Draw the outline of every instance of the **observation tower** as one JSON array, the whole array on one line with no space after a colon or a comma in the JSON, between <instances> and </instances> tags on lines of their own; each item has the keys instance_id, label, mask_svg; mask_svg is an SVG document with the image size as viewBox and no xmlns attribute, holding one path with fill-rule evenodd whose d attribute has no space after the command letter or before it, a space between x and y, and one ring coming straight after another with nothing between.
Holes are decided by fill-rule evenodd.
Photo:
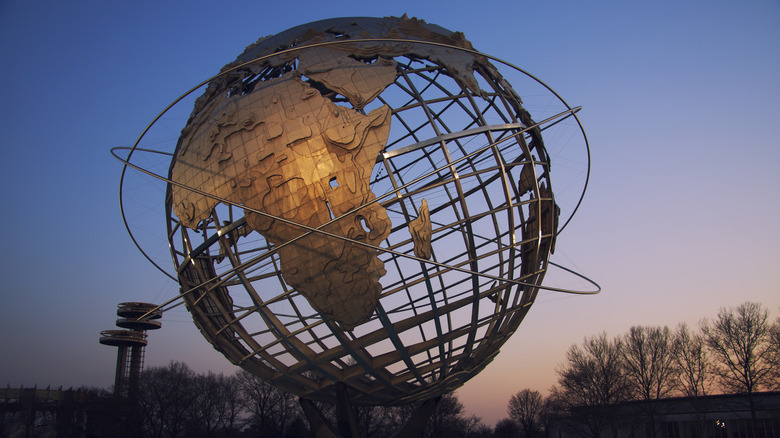
<instances>
[{"instance_id":1,"label":"observation tower","mask_svg":"<svg viewBox=\"0 0 780 438\"><path fill-rule=\"evenodd\" d=\"M140 374L143 368L145 346L147 345L147 330L155 330L161 328L161 313L154 304L139 302L127 302L118 304L116 325L125 330L106 330L101 332L100 344L118 347L116 371L114 390L114 397L135 399L138 391Z\"/></svg>"}]
</instances>

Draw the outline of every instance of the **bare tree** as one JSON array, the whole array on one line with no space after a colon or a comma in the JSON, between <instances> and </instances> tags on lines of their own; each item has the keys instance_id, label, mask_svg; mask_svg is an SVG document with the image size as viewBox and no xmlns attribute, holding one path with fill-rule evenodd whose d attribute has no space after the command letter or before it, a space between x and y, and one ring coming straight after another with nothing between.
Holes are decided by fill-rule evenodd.
<instances>
[{"instance_id":1,"label":"bare tree","mask_svg":"<svg viewBox=\"0 0 780 438\"><path fill-rule=\"evenodd\" d=\"M485 428L480 419L474 415L466 415L464 406L454 393L447 393L441 397L422 432L422 438L454 438L484 436ZM419 403L380 408L385 412L386 420L382 425L384 430L375 436L391 436L401 429L419 407Z\"/></svg>"},{"instance_id":2,"label":"bare tree","mask_svg":"<svg viewBox=\"0 0 780 438\"><path fill-rule=\"evenodd\" d=\"M237 373L238 384L245 396L245 407L250 416L249 420L252 427L264 436L283 436L286 429L294 418L297 412L297 398L291 394L276 387L243 369Z\"/></svg>"},{"instance_id":3,"label":"bare tree","mask_svg":"<svg viewBox=\"0 0 780 438\"><path fill-rule=\"evenodd\" d=\"M553 387L550 399L553 407L557 412L562 413L580 424L585 424L588 430L582 431L593 438L598 438L606 427L612 426L613 435L616 433L615 412L615 404L627 400L629 396L629 388L625 374L625 366L623 362L623 346L620 338L608 339L606 333L584 339L582 346L572 345L568 351L566 363L556 371L559 376L558 387Z\"/></svg>"},{"instance_id":4,"label":"bare tree","mask_svg":"<svg viewBox=\"0 0 780 438\"><path fill-rule=\"evenodd\" d=\"M448 393L442 396L429 420L424 432L423 436L427 438L448 437L457 437L466 436L467 431L474 427L480 421L475 417L464 417L464 406L454 393Z\"/></svg>"},{"instance_id":5,"label":"bare tree","mask_svg":"<svg viewBox=\"0 0 780 438\"><path fill-rule=\"evenodd\" d=\"M488 425L485 424L480 421L468 432L467 437L470 438L494 438L494 429Z\"/></svg>"},{"instance_id":6,"label":"bare tree","mask_svg":"<svg viewBox=\"0 0 780 438\"><path fill-rule=\"evenodd\" d=\"M768 311L760 304L748 302L735 308L721 309L716 320L712 322L705 320L702 324L702 330L707 346L715 361L715 372L723 391L730 393L753 393L769 386L770 374L772 370L771 355L771 326L768 322Z\"/></svg>"},{"instance_id":7,"label":"bare tree","mask_svg":"<svg viewBox=\"0 0 780 438\"><path fill-rule=\"evenodd\" d=\"M673 378L675 374L675 363L674 359L676 346L671 331L666 327L653 327L633 326L624 339L624 354L626 369L626 377L636 397L643 400L649 400L663 398L669 395L673 388Z\"/></svg>"},{"instance_id":8,"label":"bare tree","mask_svg":"<svg viewBox=\"0 0 780 438\"><path fill-rule=\"evenodd\" d=\"M509 415L520 427L526 438L533 438L541 434L545 420L546 402L539 391L527 389L523 389L510 398L507 409Z\"/></svg>"},{"instance_id":9,"label":"bare tree","mask_svg":"<svg viewBox=\"0 0 780 438\"><path fill-rule=\"evenodd\" d=\"M715 373L724 392L747 393L751 417L751 427L755 427L756 422L755 405L752 393L771 386L772 365L771 360L772 352L771 347L772 329L768 321L768 311L757 303L746 302L735 308L721 309L716 320L711 323L705 320L702 324L702 331L707 345L715 361Z\"/></svg>"},{"instance_id":10,"label":"bare tree","mask_svg":"<svg viewBox=\"0 0 780 438\"><path fill-rule=\"evenodd\" d=\"M769 389L775 391L780 391L780 316L772 326L770 340L770 359L772 371L770 375L770 380Z\"/></svg>"},{"instance_id":11,"label":"bare tree","mask_svg":"<svg viewBox=\"0 0 780 438\"><path fill-rule=\"evenodd\" d=\"M356 419L358 428L361 436L370 437L390 436L387 425L387 408L380 406L355 406Z\"/></svg>"},{"instance_id":12,"label":"bare tree","mask_svg":"<svg viewBox=\"0 0 780 438\"><path fill-rule=\"evenodd\" d=\"M498 421L494 429L493 436L495 438L519 438L519 429L518 425L515 421L510 418L505 418Z\"/></svg>"},{"instance_id":13,"label":"bare tree","mask_svg":"<svg viewBox=\"0 0 780 438\"><path fill-rule=\"evenodd\" d=\"M226 376L209 372L208 374L196 375L193 381L196 391L196 395L190 407L190 423L191 434L202 436L207 438L213 436L217 433L230 434L235 428L235 424L242 407L242 393L239 389L237 378L233 376Z\"/></svg>"},{"instance_id":14,"label":"bare tree","mask_svg":"<svg viewBox=\"0 0 780 438\"><path fill-rule=\"evenodd\" d=\"M384 426L387 432L379 436L392 436L392 434L401 429L410 418L419 405L418 403L410 403L412 404L407 404L382 408L385 417Z\"/></svg>"},{"instance_id":15,"label":"bare tree","mask_svg":"<svg viewBox=\"0 0 780 438\"><path fill-rule=\"evenodd\" d=\"M624 354L626 377L633 397L646 402L643 409L649 420L650 436L657 436L657 415L656 404L651 401L666 397L673 390L675 373L675 343L670 330L666 327L653 327L633 326L624 338Z\"/></svg>"},{"instance_id":16,"label":"bare tree","mask_svg":"<svg viewBox=\"0 0 780 438\"><path fill-rule=\"evenodd\" d=\"M677 346L675 353L675 363L677 370L675 385L676 390L688 397L697 397L709 394L712 378L712 368L703 337L698 333L691 333L686 323L681 323L676 330L675 339Z\"/></svg>"},{"instance_id":17,"label":"bare tree","mask_svg":"<svg viewBox=\"0 0 780 438\"><path fill-rule=\"evenodd\" d=\"M193 383L195 374L185 363L172 361L167 367L153 367L146 370L141 374L139 397L139 408L146 436L160 438L164 436L172 438L183 436L187 423L188 413L196 397Z\"/></svg>"},{"instance_id":18,"label":"bare tree","mask_svg":"<svg viewBox=\"0 0 780 438\"><path fill-rule=\"evenodd\" d=\"M680 323L677 328L675 334L675 341L677 345L675 356L675 363L677 370L675 381L675 389L681 394L690 398L693 411L693 420L690 425L696 436L704 436L707 426L707 409L706 402L699 398L709 395L713 381L712 364L702 334L698 332L692 332L685 323Z\"/></svg>"}]
</instances>

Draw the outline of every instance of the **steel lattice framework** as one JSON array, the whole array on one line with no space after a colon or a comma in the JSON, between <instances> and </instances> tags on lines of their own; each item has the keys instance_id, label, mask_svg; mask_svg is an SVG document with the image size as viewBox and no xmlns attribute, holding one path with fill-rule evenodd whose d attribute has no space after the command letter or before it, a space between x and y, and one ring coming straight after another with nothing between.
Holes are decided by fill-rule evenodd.
<instances>
[{"instance_id":1,"label":"steel lattice framework","mask_svg":"<svg viewBox=\"0 0 780 438\"><path fill-rule=\"evenodd\" d=\"M329 237L374 249L386 269L376 309L366 321L350 328L323 316L282 274L279 247L247 226L246 212L269 214L212 193L200 193L217 201L207 218L188 228L174 212L172 190L181 185L169 174L166 208L168 236L183 300L203 335L230 361L276 385L308 399L329 401L336 399L336 385L345 384L355 405L395 404L427 399L453 390L482 370L519 326L539 292L560 227L550 174L550 161L541 132L578 111L570 107L549 119L535 122L513 90L487 56L473 50L461 35L412 19L333 19L302 26L258 42L209 82L209 88L196 105L193 118L210 98L217 95L248 95L289 74L317 88L326 99L364 114L386 105L391 111L390 134L370 176L370 189L392 223L388 237L378 246L337 234ZM365 64L393 59L396 79L370 102L355 109L354 101L299 72L302 53L326 49L343 52ZM430 206L430 254L421 254L407 227L421 215L424 203ZM300 226L303 235L325 232L323 226Z\"/></svg>"}]
</instances>

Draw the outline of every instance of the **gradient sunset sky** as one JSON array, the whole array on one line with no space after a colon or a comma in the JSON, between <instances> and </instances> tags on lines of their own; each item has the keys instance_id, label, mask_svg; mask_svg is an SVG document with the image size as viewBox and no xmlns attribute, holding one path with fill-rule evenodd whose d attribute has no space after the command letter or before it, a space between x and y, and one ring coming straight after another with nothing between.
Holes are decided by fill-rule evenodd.
<instances>
[{"instance_id":1,"label":"gradient sunset sky","mask_svg":"<svg viewBox=\"0 0 780 438\"><path fill-rule=\"evenodd\" d=\"M148 2L0 0L0 60L2 151L0 182L3 238L0 267L0 386L112 386L117 350L98 344L99 331L115 328L116 304L125 301L162 302L178 293L177 285L154 269L134 247L123 226L117 199L121 164L108 153L111 147L131 145L150 121L176 97L217 72L258 38L318 19L348 16L413 16L465 34L477 49L513 63L545 81L573 106L583 105L580 115L592 147L592 178L583 206L558 241L554 261L594 279L604 290L599 296L577 296L543 291L522 325L492 364L456 393L468 410L490 424L505 416L509 396L526 387L546 392L556 381L555 367L563 361L568 347L596 333L623 334L633 325L677 325L714 317L720 309L753 300L767 306L773 319L780 315L780 1L585 1L364 1L167 1ZM164 314L162 330L150 334L146 366L184 360L196 371L234 372L234 368L200 336L183 307ZM152 196L132 205L140 236L159 243L157 257L166 260L164 237L142 224L162 220L163 206ZM553 166L552 177L582 174L584 161L574 153ZM552 271L546 285L589 289L588 283ZM185 120L166 119L159 142L174 142ZM143 197L142 178L130 196Z\"/></svg>"}]
</instances>

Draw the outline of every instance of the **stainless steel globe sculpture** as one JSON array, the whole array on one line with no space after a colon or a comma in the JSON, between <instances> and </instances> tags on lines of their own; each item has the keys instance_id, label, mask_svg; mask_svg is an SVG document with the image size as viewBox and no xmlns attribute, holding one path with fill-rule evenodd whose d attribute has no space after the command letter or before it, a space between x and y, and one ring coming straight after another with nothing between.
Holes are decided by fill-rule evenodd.
<instances>
[{"instance_id":1,"label":"stainless steel globe sculpture","mask_svg":"<svg viewBox=\"0 0 780 438\"><path fill-rule=\"evenodd\" d=\"M555 245L559 214L552 189L549 157L542 138L543 124L536 123L488 56L475 51L463 35L406 16L399 18L344 18L309 23L257 41L209 82L181 134L169 169L166 203L169 242L184 301L202 335L233 363L277 386L311 400L335 401L337 387L346 388L353 404L388 405L429 399L453 390L483 370L518 327L537 296Z\"/></svg>"}]
</instances>

